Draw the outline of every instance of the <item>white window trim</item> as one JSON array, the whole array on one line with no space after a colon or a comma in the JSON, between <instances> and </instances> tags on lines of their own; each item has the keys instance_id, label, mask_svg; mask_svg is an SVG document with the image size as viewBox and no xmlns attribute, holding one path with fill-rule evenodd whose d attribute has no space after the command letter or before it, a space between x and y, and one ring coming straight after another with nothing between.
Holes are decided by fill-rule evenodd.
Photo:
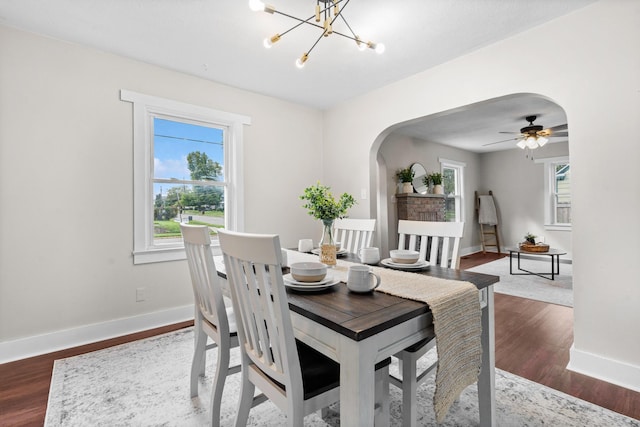
<instances>
[{"instance_id":1,"label":"white window trim","mask_svg":"<svg viewBox=\"0 0 640 427\"><path fill-rule=\"evenodd\" d=\"M228 144L225 148L225 165L232 165L229 175L225 175L226 188L225 201L225 227L233 230L244 231L244 191L242 167L243 163L243 125L251 125L250 117L139 93L122 89L120 93L120 100L133 103L133 136L134 146L133 159L134 189L133 193L134 217L134 243L133 254L134 264L140 264L186 259L184 246L158 247L153 245L153 229L148 225L153 223L153 206L149 202L153 197L153 185L151 176L153 159L151 155L152 150L151 117L155 115L162 115L187 120L196 120L228 128Z\"/></svg>"},{"instance_id":2,"label":"white window trim","mask_svg":"<svg viewBox=\"0 0 640 427\"><path fill-rule=\"evenodd\" d=\"M555 171L552 165L559 163L570 162L569 156L563 156L559 157L535 159L534 162L544 165L544 229L551 231L572 231L572 224L559 224L553 223L553 206L552 199L554 191L553 185L554 181Z\"/></svg>"},{"instance_id":3,"label":"white window trim","mask_svg":"<svg viewBox=\"0 0 640 427\"><path fill-rule=\"evenodd\" d=\"M459 222L465 222L464 195L464 169L467 163L454 160L451 160L443 158L437 158L440 163L441 173L443 173L445 167L455 168L460 171L458 178L458 182L460 194L453 197L459 199L458 202L457 211L459 211Z\"/></svg>"}]
</instances>

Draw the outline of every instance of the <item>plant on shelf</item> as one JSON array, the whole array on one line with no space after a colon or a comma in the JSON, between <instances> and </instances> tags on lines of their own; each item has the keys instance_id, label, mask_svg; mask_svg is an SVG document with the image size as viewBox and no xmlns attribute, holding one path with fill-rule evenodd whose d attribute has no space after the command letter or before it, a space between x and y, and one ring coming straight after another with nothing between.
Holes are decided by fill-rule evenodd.
<instances>
[{"instance_id":1,"label":"plant on shelf","mask_svg":"<svg viewBox=\"0 0 640 427\"><path fill-rule=\"evenodd\" d=\"M396 172L396 176L402 185L401 193L413 193L413 184L412 184L415 174L411 167L409 167L400 169Z\"/></svg>"},{"instance_id":2,"label":"plant on shelf","mask_svg":"<svg viewBox=\"0 0 640 427\"><path fill-rule=\"evenodd\" d=\"M438 172L435 172L428 175L428 176L430 180L433 184L433 193L436 194L444 194L444 190L442 184L442 178L443 180L442 174Z\"/></svg>"},{"instance_id":3,"label":"plant on shelf","mask_svg":"<svg viewBox=\"0 0 640 427\"><path fill-rule=\"evenodd\" d=\"M396 172L396 176L402 184L403 183L410 183L412 182L415 175L415 172L409 167L400 169Z\"/></svg>"},{"instance_id":4,"label":"plant on shelf","mask_svg":"<svg viewBox=\"0 0 640 427\"><path fill-rule=\"evenodd\" d=\"M300 198L305 201L302 207L308 210L308 214L323 222L323 233L320 242L321 253L320 254L320 261L328 265L336 265L336 250L333 229L333 224L335 219L342 218L346 215L349 208L356 204L355 198L351 195L347 193L343 193L338 200L335 199L328 186L324 186L318 181L316 185L306 188Z\"/></svg>"},{"instance_id":5,"label":"plant on shelf","mask_svg":"<svg viewBox=\"0 0 640 427\"><path fill-rule=\"evenodd\" d=\"M428 175L429 178L434 185L442 185L442 174L438 172L435 172Z\"/></svg>"},{"instance_id":6,"label":"plant on shelf","mask_svg":"<svg viewBox=\"0 0 640 427\"><path fill-rule=\"evenodd\" d=\"M431 182L431 176L429 174L425 174L423 177L422 181L425 186L429 187L429 186Z\"/></svg>"}]
</instances>

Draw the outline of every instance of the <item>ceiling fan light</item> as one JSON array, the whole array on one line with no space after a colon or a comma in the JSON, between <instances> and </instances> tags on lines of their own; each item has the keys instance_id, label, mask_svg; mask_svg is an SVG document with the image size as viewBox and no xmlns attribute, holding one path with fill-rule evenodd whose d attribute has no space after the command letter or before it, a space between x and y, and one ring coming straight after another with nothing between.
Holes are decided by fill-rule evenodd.
<instances>
[{"instance_id":1,"label":"ceiling fan light","mask_svg":"<svg viewBox=\"0 0 640 427\"><path fill-rule=\"evenodd\" d=\"M534 149L538 147L538 144L535 137L531 136L526 139L526 146L531 149Z\"/></svg>"},{"instance_id":2,"label":"ceiling fan light","mask_svg":"<svg viewBox=\"0 0 640 427\"><path fill-rule=\"evenodd\" d=\"M522 139L518 141L516 145L520 148L523 149L525 149L527 145L526 141L523 139Z\"/></svg>"},{"instance_id":3,"label":"ceiling fan light","mask_svg":"<svg viewBox=\"0 0 640 427\"><path fill-rule=\"evenodd\" d=\"M549 140L549 139L543 136L537 138L537 142L540 147L544 146Z\"/></svg>"}]
</instances>

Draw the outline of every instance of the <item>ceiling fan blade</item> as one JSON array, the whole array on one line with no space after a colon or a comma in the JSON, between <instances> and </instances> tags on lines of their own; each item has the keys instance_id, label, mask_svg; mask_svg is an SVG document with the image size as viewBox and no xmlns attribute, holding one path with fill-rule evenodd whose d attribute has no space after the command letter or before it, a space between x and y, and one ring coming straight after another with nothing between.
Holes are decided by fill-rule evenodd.
<instances>
[{"instance_id":1,"label":"ceiling fan blade","mask_svg":"<svg viewBox=\"0 0 640 427\"><path fill-rule=\"evenodd\" d=\"M481 145L483 146L487 146L496 144L501 143L512 141L515 141L521 138L510 138L505 140L494 142Z\"/></svg>"},{"instance_id":2,"label":"ceiling fan blade","mask_svg":"<svg viewBox=\"0 0 640 427\"><path fill-rule=\"evenodd\" d=\"M548 128L549 130L554 131L565 130L569 127L568 126L567 124L561 124L556 126Z\"/></svg>"},{"instance_id":3,"label":"ceiling fan blade","mask_svg":"<svg viewBox=\"0 0 640 427\"><path fill-rule=\"evenodd\" d=\"M521 132L512 132L504 131L500 131L497 133L504 134L518 134Z\"/></svg>"},{"instance_id":4,"label":"ceiling fan blade","mask_svg":"<svg viewBox=\"0 0 640 427\"><path fill-rule=\"evenodd\" d=\"M552 134L548 137L568 137L568 132L556 132Z\"/></svg>"}]
</instances>

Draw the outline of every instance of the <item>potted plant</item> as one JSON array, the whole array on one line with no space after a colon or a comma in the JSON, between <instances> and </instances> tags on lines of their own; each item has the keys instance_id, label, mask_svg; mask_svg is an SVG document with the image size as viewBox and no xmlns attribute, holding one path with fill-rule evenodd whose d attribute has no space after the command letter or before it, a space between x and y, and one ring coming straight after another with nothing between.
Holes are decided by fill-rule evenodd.
<instances>
[{"instance_id":1,"label":"potted plant","mask_svg":"<svg viewBox=\"0 0 640 427\"><path fill-rule=\"evenodd\" d=\"M333 228L334 221L338 218L342 218L346 215L349 208L355 205L356 201L354 197L347 193L343 193L338 200L335 199L328 186L324 186L317 181L316 185L306 188L300 198L305 201L302 207L308 210L308 214L323 222L323 233L320 242L320 261L329 265L336 265L336 249Z\"/></svg>"},{"instance_id":2,"label":"potted plant","mask_svg":"<svg viewBox=\"0 0 640 427\"><path fill-rule=\"evenodd\" d=\"M412 182L415 175L415 172L409 167L400 169L396 172L396 176L402 184L402 193L413 193L413 186Z\"/></svg>"},{"instance_id":3,"label":"potted plant","mask_svg":"<svg viewBox=\"0 0 640 427\"><path fill-rule=\"evenodd\" d=\"M438 172L434 172L429 175L430 180L433 184L434 185L433 192L435 194L444 194L444 190L442 184L442 174Z\"/></svg>"},{"instance_id":4,"label":"potted plant","mask_svg":"<svg viewBox=\"0 0 640 427\"><path fill-rule=\"evenodd\" d=\"M432 183L431 178L429 174L425 174L422 179L422 181L424 185L427 189L426 191L429 192L430 187Z\"/></svg>"}]
</instances>

